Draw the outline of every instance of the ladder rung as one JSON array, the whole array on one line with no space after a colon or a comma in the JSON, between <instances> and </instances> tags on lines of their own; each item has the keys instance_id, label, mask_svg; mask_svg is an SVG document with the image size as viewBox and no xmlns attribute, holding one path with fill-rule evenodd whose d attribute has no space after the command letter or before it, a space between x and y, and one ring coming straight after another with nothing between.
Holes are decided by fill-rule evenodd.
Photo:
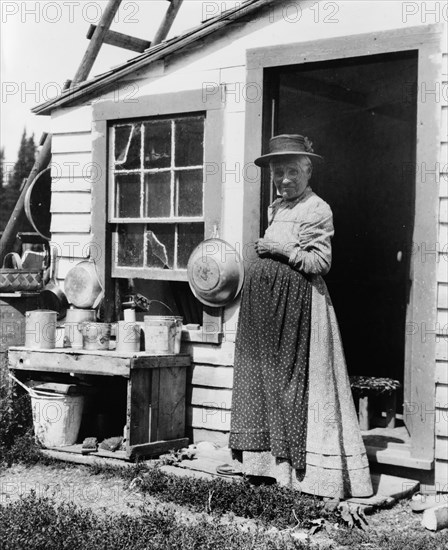
<instances>
[{"instance_id":1,"label":"ladder rung","mask_svg":"<svg viewBox=\"0 0 448 550\"><path fill-rule=\"evenodd\" d=\"M110 30L107 30L104 36L103 43L122 48L141 53L143 52L151 46L151 42L135 37L122 33ZM97 27L96 25L90 25L89 29L86 35L88 39L91 39Z\"/></svg>"}]
</instances>

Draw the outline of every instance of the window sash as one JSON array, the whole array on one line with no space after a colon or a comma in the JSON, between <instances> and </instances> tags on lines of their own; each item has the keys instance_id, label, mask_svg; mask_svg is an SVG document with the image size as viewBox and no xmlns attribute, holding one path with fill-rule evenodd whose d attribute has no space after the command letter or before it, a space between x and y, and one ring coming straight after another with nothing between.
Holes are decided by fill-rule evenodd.
<instances>
[{"instance_id":1,"label":"window sash","mask_svg":"<svg viewBox=\"0 0 448 550\"><path fill-rule=\"evenodd\" d=\"M206 113L198 113L165 117L152 117L136 120L130 120L125 124L113 122L109 125L109 153L110 157L109 183L109 222L114 224L112 266L113 274L130 269L139 271L140 277L147 278L163 278L173 280L186 280L186 267L178 265L179 261L179 239L182 225L198 223L205 226L204 213L205 208L204 201L205 184L204 179L204 165L206 133L205 129ZM173 237L172 250L168 249L172 256L172 266L170 270L162 269L149 265L148 244L148 227L143 228L142 242L143 250L141 266L125 265L119 265L120 239L119 227L128 224L148 225L163 224L173 227ZM145 143L145 132L149 122L161 120L169 122L170 128L170 166L162 167L145 167ZM185 121L193 120L201 120L202 130L202 164L193 164L189 166L177 166L177 129L176 124ZM116 128L132 126L139 128L140 152L139 167L130 169L122 168L115 163L116 147ZM203 215L191 216L179 215L180 200L179 181L179 174L200 170L201 186L201 200L200 209ZM151 197L146 178L146 174L162 174L169 174L170 195L169 216L148 216L146 203ZM135 211L139 210L139 217L120 216L119 195L117 176L133 174L138 177L140 186L139 203ZM172 271L180 272L173 276Z\"/></svg>"},{"instance_id":2,"label":"window sash","mask_svg":"<svg viewBox=\"0 0 448 550\"><path fill-rule=\"evenodd\" d=\"M201 221L204 221L205 209L204 197L205 193L205 146L207 138L206 112L198 112L196 113L189 113L160 117L148 116L148 118L136 120L130 120L126 123L112 122L109 126L109 153L110 157L109 166L109 189L108 216L109 222L114 223L124 222L131 223L135 220L150 220L154 223L160 219L180 220L180 218L191 218L187 216L179 216L175 214L178 191L176 187L176 173L196 170L202 170L203 185L202 190L202 212ZM176 121L197 118L201 118L203 123L203 152L202 157L203 163L199 165L183 166L176 166L176 125ZM145 130L145 123L158 120L171 121L171 161L169 167L157 168L145 168L144 164ZM170 173L170 217L144 217L145 199L145 174L156 174L159 173ZM140 124L142 130L140 136L141 143L140 160L140 167L133 169L117 169L115 163L115 128L128 126L132 124ZM118 203L118 196L115 176L133 174L140 176L140 216L135 218L125 217L117 215ZM169 223L163 221L160 223Z\"/></svg>"},{"instance_id":3,"label":"window sash","mask_svg":"<svg viewBox=\"0 0 448 550\"><path fill-rule=\"evenodd\" d=\"M219 234L221 219L222 161L222 137L224 133L223 118L225 104L222 99L221 89L217 88L216 93L205 94L202 89L190 90L139 97L138 101L116 103L113 99L93 103L93 126L92 131L94 136L93 161L95 166L108 167L108 129L112 121L126 120L145 117L206 112L204 149L205 184L203 201L204 207L204 238L210 238ZM109 222L108 199L111 195L111 183L108 170L100 170L92 188L92 241L103 251L112 251L113 243ZM113 278L136 278L172 280L187 280L186 273L163 270L159 273L146 269L138 270L114 268L110 252L98 256L97 268L105 290L106 299L105 303L108 310L112 309L114 289ZM218 344L222 338L222 308L210 308L203 306L203 328L199 334L191 337L191 341Z\"/></svg>"}]
</instances>

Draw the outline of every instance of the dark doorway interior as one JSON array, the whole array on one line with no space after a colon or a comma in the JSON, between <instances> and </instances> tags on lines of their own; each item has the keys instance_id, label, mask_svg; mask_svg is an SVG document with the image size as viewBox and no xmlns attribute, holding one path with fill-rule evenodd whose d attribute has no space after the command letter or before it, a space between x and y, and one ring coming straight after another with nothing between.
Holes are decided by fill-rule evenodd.
<instances>
[{"instance_id":1,"label":"dark doorway interior","mask_svg":"<svg viewBox=\"0 0 448 550\"><path fill-rule=\"evenodd\" d=\"M339 321L350 375L391 376L403 382L404 375L406 310L409 298L414 207L416 126L417 52L401 52L391 54L370 56L283 67L266 71L265 90L264 142L268 140L270 134L300 133L310 137L316 152L325 156L325 163L316 167L311 187L331 205L334 214L333 265L326 279ZM263 197L263 215L272 197L270 182L265 181Z\"/></svg>"}]
</instances>

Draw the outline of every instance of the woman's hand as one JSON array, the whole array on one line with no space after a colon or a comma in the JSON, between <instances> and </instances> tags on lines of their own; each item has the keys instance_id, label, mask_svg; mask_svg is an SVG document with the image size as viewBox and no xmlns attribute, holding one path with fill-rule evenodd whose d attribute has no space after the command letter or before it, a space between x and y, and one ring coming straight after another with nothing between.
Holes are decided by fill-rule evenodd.
<instances>
[{"instance_id":1,"label":"woman's hand","mask_svg":"<svg viewBox=\"0 0 448 550\"><path fill-rule=\"evenodd\" d=\"M255 243L255 249L259 257L273 256L273 249L272 245L277 244L267 240L269 239L259 238Z\"/></svg>"},{"instance_id":2,"label":"woman's hand","mask_svg":"<svg viewBox=\"0 0 448 550\"><path fill-rule=\"evenodd\" d=\"M292 244L284 244L264 238L259 238L255 243L255 249L257 253L260 257L283 257L288 259L293 246Z\"/></svg>"}]
</instances>

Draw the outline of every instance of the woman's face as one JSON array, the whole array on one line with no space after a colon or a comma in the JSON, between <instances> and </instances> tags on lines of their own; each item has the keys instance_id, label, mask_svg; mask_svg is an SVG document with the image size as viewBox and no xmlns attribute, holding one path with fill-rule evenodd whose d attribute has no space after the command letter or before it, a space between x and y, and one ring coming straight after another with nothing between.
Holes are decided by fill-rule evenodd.
<instances>
[{"instance_id":1,"label":"woman's face","mask_svg":"<svg viewBox=\"0 0 448 550\"><path fill-rule=\"evenodd\" d=\"M312 172L312 164L308 157L302 156L300 157L285 158L273 161L270 164L272 178L279 194L286 200L292 200L300 196L306 188Z\"/></svg>"}]
</instances>

